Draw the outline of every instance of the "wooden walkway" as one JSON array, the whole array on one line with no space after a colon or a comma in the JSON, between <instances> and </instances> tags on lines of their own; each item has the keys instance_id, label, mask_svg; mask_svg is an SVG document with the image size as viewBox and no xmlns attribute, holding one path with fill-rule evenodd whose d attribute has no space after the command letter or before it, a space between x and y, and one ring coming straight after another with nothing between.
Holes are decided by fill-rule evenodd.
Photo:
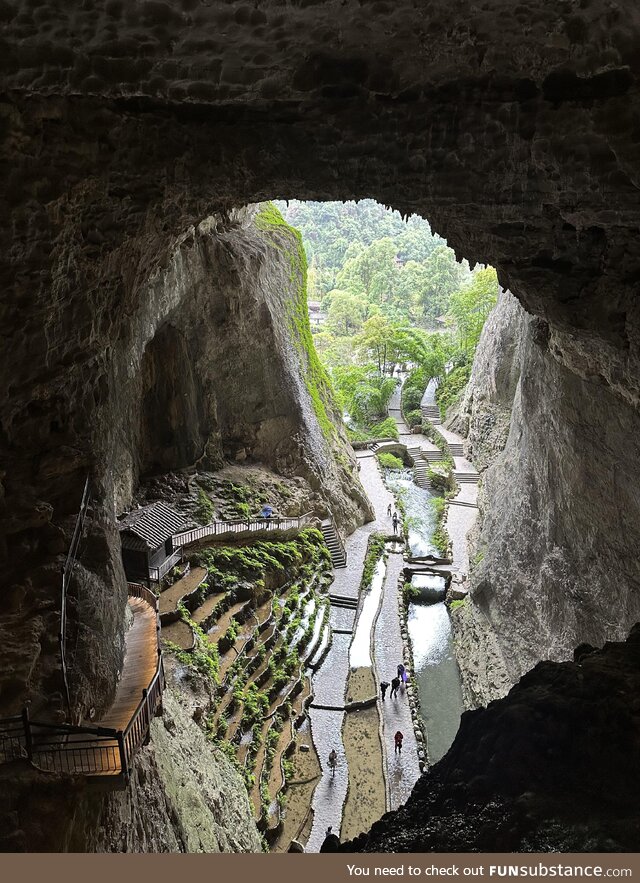
<instances>
[{"instance_id":1,"label":"wooden walkway","mask_svg":"<svg viewBox=\"0 0 640 883\"><path fill-rule=\"evenodd\" d=\"M141 598L129 598L128 603L134 617L134 622L125 637L125 653L122 672L113 704L109 710L99 722L98 726L123 731L129 723L143 695L143 690L147 688L154 676L158 662L158 649L156 619L155 611Z\"/></svg>"}]
</instances>

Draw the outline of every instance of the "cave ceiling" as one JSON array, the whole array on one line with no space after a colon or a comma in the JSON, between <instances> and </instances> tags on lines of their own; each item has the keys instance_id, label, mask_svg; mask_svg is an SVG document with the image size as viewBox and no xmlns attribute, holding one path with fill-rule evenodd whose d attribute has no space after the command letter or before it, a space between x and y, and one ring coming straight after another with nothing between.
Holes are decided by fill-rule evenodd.
<instances>
[{"instance_id":1,"label":"cave ceiling","mask_svg":"<svg viewBox=\"0 0 640 883\"><path fill-rule=\"evenodd\" d=\"M640 13L634 4L584 0L573 2L399 2L198 2L14 2L0 4L1 33L3 206L2 282L11 309L36 322L46 304L82 297L99 322L98 288L116 296L159 266L173 238L206 214L264 198L339 199L373 197L400 210L425 214L458 252L474 261L492 262L529 311L544 317L557 332L550 342L560 358L583 375L601 378L634 403L638 396L636 287L640 274L638 235Z\"/></svg>"}]
</instances>

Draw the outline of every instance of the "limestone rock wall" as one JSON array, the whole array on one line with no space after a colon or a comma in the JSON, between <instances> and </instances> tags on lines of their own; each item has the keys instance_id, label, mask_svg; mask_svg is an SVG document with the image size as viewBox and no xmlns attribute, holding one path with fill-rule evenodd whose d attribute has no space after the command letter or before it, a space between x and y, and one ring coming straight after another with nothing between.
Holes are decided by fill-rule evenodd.
<instances>
[{"instance_id":1,"label":"limestone rock wall","mask_svg":"<svg viewBox=\"0 0 640 883\"><path fill-rule=\"evenodd\" d=\"M308 383L309 356L301 336L305 327L292 320L292 309L301 296L302 270L297 261L298 239L283 227L268 235L256 225L257 207L192 226L179 237L154 271L126 287L121 276L118 296L103 290L101 303L79 317L50 314L38 356L23 352L10 369L14 380L4 392L10 443L4 450L8 539L2 560L10 603L0 611L0 628L7 654L0 678L0 708L15 712L26 699L32 699L32 716L54 712L61 718L67 715L60 674L57 640L60 605L60 573L87 473L91 475L93 497L87 537L83 542L70 593L68 641L73 711L78 716L94 707L97 719L110 702L121 661L126 589L114 516L130 503L138 476L199 463L204 469L220 467L224 459L262 462L281 474L302 476L312 488L312 504L318 514L332 512L340 526L348 530L365 517L368 509L333 402L321 387L313 400ZM70 346L76 351L67 370L58 350ZM325 427L319 425L316 408L323 408ZM33 372L41 372L35 398Z\"/></svg>"},{"instance_id":2,"label":"limestone rock wall","mask_svg":"<svg viewBox=\"0 0 640 883\"><path fill-rule=\"evenodd\" d=\"M512 407L520 376L522 357L521 346L527 315L517 300L510 292L501 290L496 306L487 319L474 358L470 378L462 397L447 416L447 426L467 439L465 452L479 471L483 471L505 447L510 428Z\"/></svg>"},{"instance_id":3,"label":"limestone rock wall","mask_svg":"<svg viewBox=\"0 0 640 883\"><path fill-rule=\"evenodd\" d=\"M594 381L583 380L564 365L546 324L527 315L509 294L503 292L482 336L467 391L452 423L469 433L468 450L483 473L480 497L481 527L475 539L475 566L471 578L472 602L480 608L473 620L472 635L479 622L489 621L512 683L540 659L565 659L580 640L596 644L621 637L640 616L640 574L634 550L640 539L640 495L633 481L627 480L638 455L639 418L636 410ZM472 672L470 684L482 682Z\"/></svg>"},{"instance_id":4,"label":"limestone rock wall","mask_svg":"<svg viewBox=\"0 0 640 883\"><path fill-rule=\"evenodd\" d=\"M214 749L192 718L191 695L183 692L180 680L185 678L184 666L178 671L171 665L167 666L169 685L163 696L164 714L152 722L150 744L142 749L136 758L130 783L124 791L106 792L87 786L84 780L43 774L15 765L2 768L2 780L0 849L12 851L141 852L262 852L262 846L241 777L222 753Z\"/></svg>"}]
</instances>

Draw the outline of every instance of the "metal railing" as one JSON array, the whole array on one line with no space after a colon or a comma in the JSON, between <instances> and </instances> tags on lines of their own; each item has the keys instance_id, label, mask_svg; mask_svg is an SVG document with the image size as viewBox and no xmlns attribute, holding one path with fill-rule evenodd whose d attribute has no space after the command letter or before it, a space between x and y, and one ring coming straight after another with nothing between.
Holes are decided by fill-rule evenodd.
<instances>
[{"instance_id":1,"label":"metal railing","mask_svg":"<svg viewBox=\"0 0 640 883\"><path fill-rule=\"evenodd\" d=\"M25 758L42 771L95 777L110 776L117 782L128 781L135 754L148 739L151 721L161 704L165 680L158 628L157 661L156 670L148 686L142 690L142 696L124 731L110 728L54 724L30 720L28 708L24 708L21 715L0 720L0 764ZM158 600L154 593L141 584L129 584L129 596L141 598L153 607L158 618Z\"/></svg>"},{"instance_id":2,"label":"metal railing","mask_svg":"<svg viewBox=\"0 0 640 883\"><path fill-rule=\"evenodd\" d=\"M309 512L297 517L276 517L253 519L244 519L216 521L208 525L175 534L172 539L175 545L188 545L207 536L216 536L229 533L259 532L269 530L284 530L299 529L313 521L313 514Z\"/></svg>"},{"instance_id":3,"label":"metal railing","mask_svg":"<svg viewBox=\"0 0 640 883\"><path fill-rule=\"evenodd\" d=\"M180 561L182 557L182 550L178 549L158 567L149 567L149 580L153 582L158 582L170 571L172 567Z\"/></svg>"},{"instance_id":4,"label":"metal railing","mask_svg":"<svg viewBox=\"0 0 640 883\"><path fill-rule=\"evenodd\" d=\"M67 710L70 720L72 716L66 657L67 594L72 571L75 564L79 545L90 499L90 490L89 477L86 478L79 513L77 517L69 549L62 573L61 600L61 614L59 638L61 665Z\"/></svg>"}]
</instances>

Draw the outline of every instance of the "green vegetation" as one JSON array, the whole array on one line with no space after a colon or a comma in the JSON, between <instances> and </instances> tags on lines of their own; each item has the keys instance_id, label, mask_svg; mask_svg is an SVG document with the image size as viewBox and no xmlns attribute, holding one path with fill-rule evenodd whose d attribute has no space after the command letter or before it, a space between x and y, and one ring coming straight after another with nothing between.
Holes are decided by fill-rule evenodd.
<instances>
[{"instance_id":1,"label":"green vegetation","mask_svg":"<svg viewBox=\"0 0 640 883\"><path fill-rule=\"evenodd\" d=\"M290 267L290 282L295 295L289 303L289 315L290 329L301 361L302 373L318 422L326 438L331 441L336 434L336 430L326 410L336 411L330 379L317 354L311 333L308 315L307 288L307 259L300 232L287 224L282 215L273 203L266 203L256 217L256 226L268 236L272 244L288 255Z\"/></svg>"},{"instance_id":2,"label":"green vegetation","mask_svg":"<svg viewBox=\"0 0 640 883\"><path fill-rule=\"evenodd\" d=\"M463 598L465 599L454 600L450 602L449 606L451 611L455 611L456 610L464 607L466 603L467 598Z\"/></svg>"},{"instance_id":3,"label":"green vegetation","mask_svg":"<svg viewBox=\"0 0 640 883\"><path fill-rule=\"evenodd\" d=\"M197 507L195 512L195 516L201 524L206 525L210 524L214 520L215 512L213 504L204 490L200 487L198 490L198 498Z\"/></svg>"},{"instance_id":4,"label":"green vegetation","mask_svg":"<svg viewBox=\"0 0 640 883\"><path fill-rule=\"evenodd\" d=\"M289 568L302 568L301 572L305 573L305 568L312 569L322 561L329 564L330 558L321 532L314 528L306 528L293 540L280 542L260 541L246 546L225 546L208 548L198 552L194 557L197 563L208 569L210 587L222 589L236 585L239 578L254 581L259 586L265 570L273 572L283 572Z\"/></svg>"},{"instance_id":5,"label":"green vegetation","mask_svg":"<svg viewBox=\"0 0 640 883\"><path fill-rule=\"evenodd\" d=\"M363 567L362 577L360 587L360 592L365 592L370 588L373 576L377 565L380 559L386 556L385 543L385 539L384 535L377 533L372 533L369 538L368 546Z\"/></svg>"},{"instance_id":6,"label":"green vegetation","mask_svg":"<svg viewBox=\"0 0 640 883\"><path fill-rule=\"evenodd\" d=\"M420 597L420 593L419 589L412 585L411 582L405 582L403 585L403 589L402 593L405 604L407 604L412 601L417 601Z\"/></svg>"},{"instance_id":7,"label":"green vegetation","mask_svg":"<svg viewBox=\"0 0 640 883\"><path fill-rule=\"evenodd\" d=\"M193 650L183 650L178 646L168 641L164 642L166 647L173 652L178 660L207 677L212 685L217 685L219 681L219 655L217 645L211 642L206 634L198 624L194 622L185 606L179 602L178 607L182 620L190 626L194 634L195 643Z\"/></svg>"},{"instance_id":8,"label":"green vegetation","mask_svg":"<svg viewBox=\"0 0 640 883\"><path fill-rule=\"evenodd\" d=\"M445 499L442 497L434 497L429 501L434 509L436 517L436 527L434 531L433 538L434 543L440 552L442 556L446 556L450 543L450 539L444 523L446 512Z\"/></svg>"},{"instance_id":9,"label":"green vegetation","mask_svg":"<svg viewBox=\"0 0 640 883\"><path fill-rule=\"evenodd\" d=\"M393 454L386 452L377 453L378 460L382 468L394 470L400 470L404 468L404 464L401 458L398 457Z\"/></svg>"},{"instance_id":10,"label":"green vegetation","mask_svg":"<svg viewBox=\"0 0 640 883\"><path fill-rule=\"evenodd\" d=\"M369 429L384 416L393 389L391 376L398 365L412 365L419 371L403 397L404 413L416 411L429 379L439 378L442 409L454 403L465 381L466 368L447 381L449 364L456 368L470 365L483 324L498 295L497 275L491 267L471 269L466 261L458 262L454 253L421 217L413 216L404 222L399 214L367 200L357 203L291 203L280 207L288 222L301 230L309 262L307 287L310 301L318 303L327 321L314 332L315 347L330 373L341 407L348 415L347 425L354 432L353 441L374 437Z\"/></svg>"}]
</instances>

